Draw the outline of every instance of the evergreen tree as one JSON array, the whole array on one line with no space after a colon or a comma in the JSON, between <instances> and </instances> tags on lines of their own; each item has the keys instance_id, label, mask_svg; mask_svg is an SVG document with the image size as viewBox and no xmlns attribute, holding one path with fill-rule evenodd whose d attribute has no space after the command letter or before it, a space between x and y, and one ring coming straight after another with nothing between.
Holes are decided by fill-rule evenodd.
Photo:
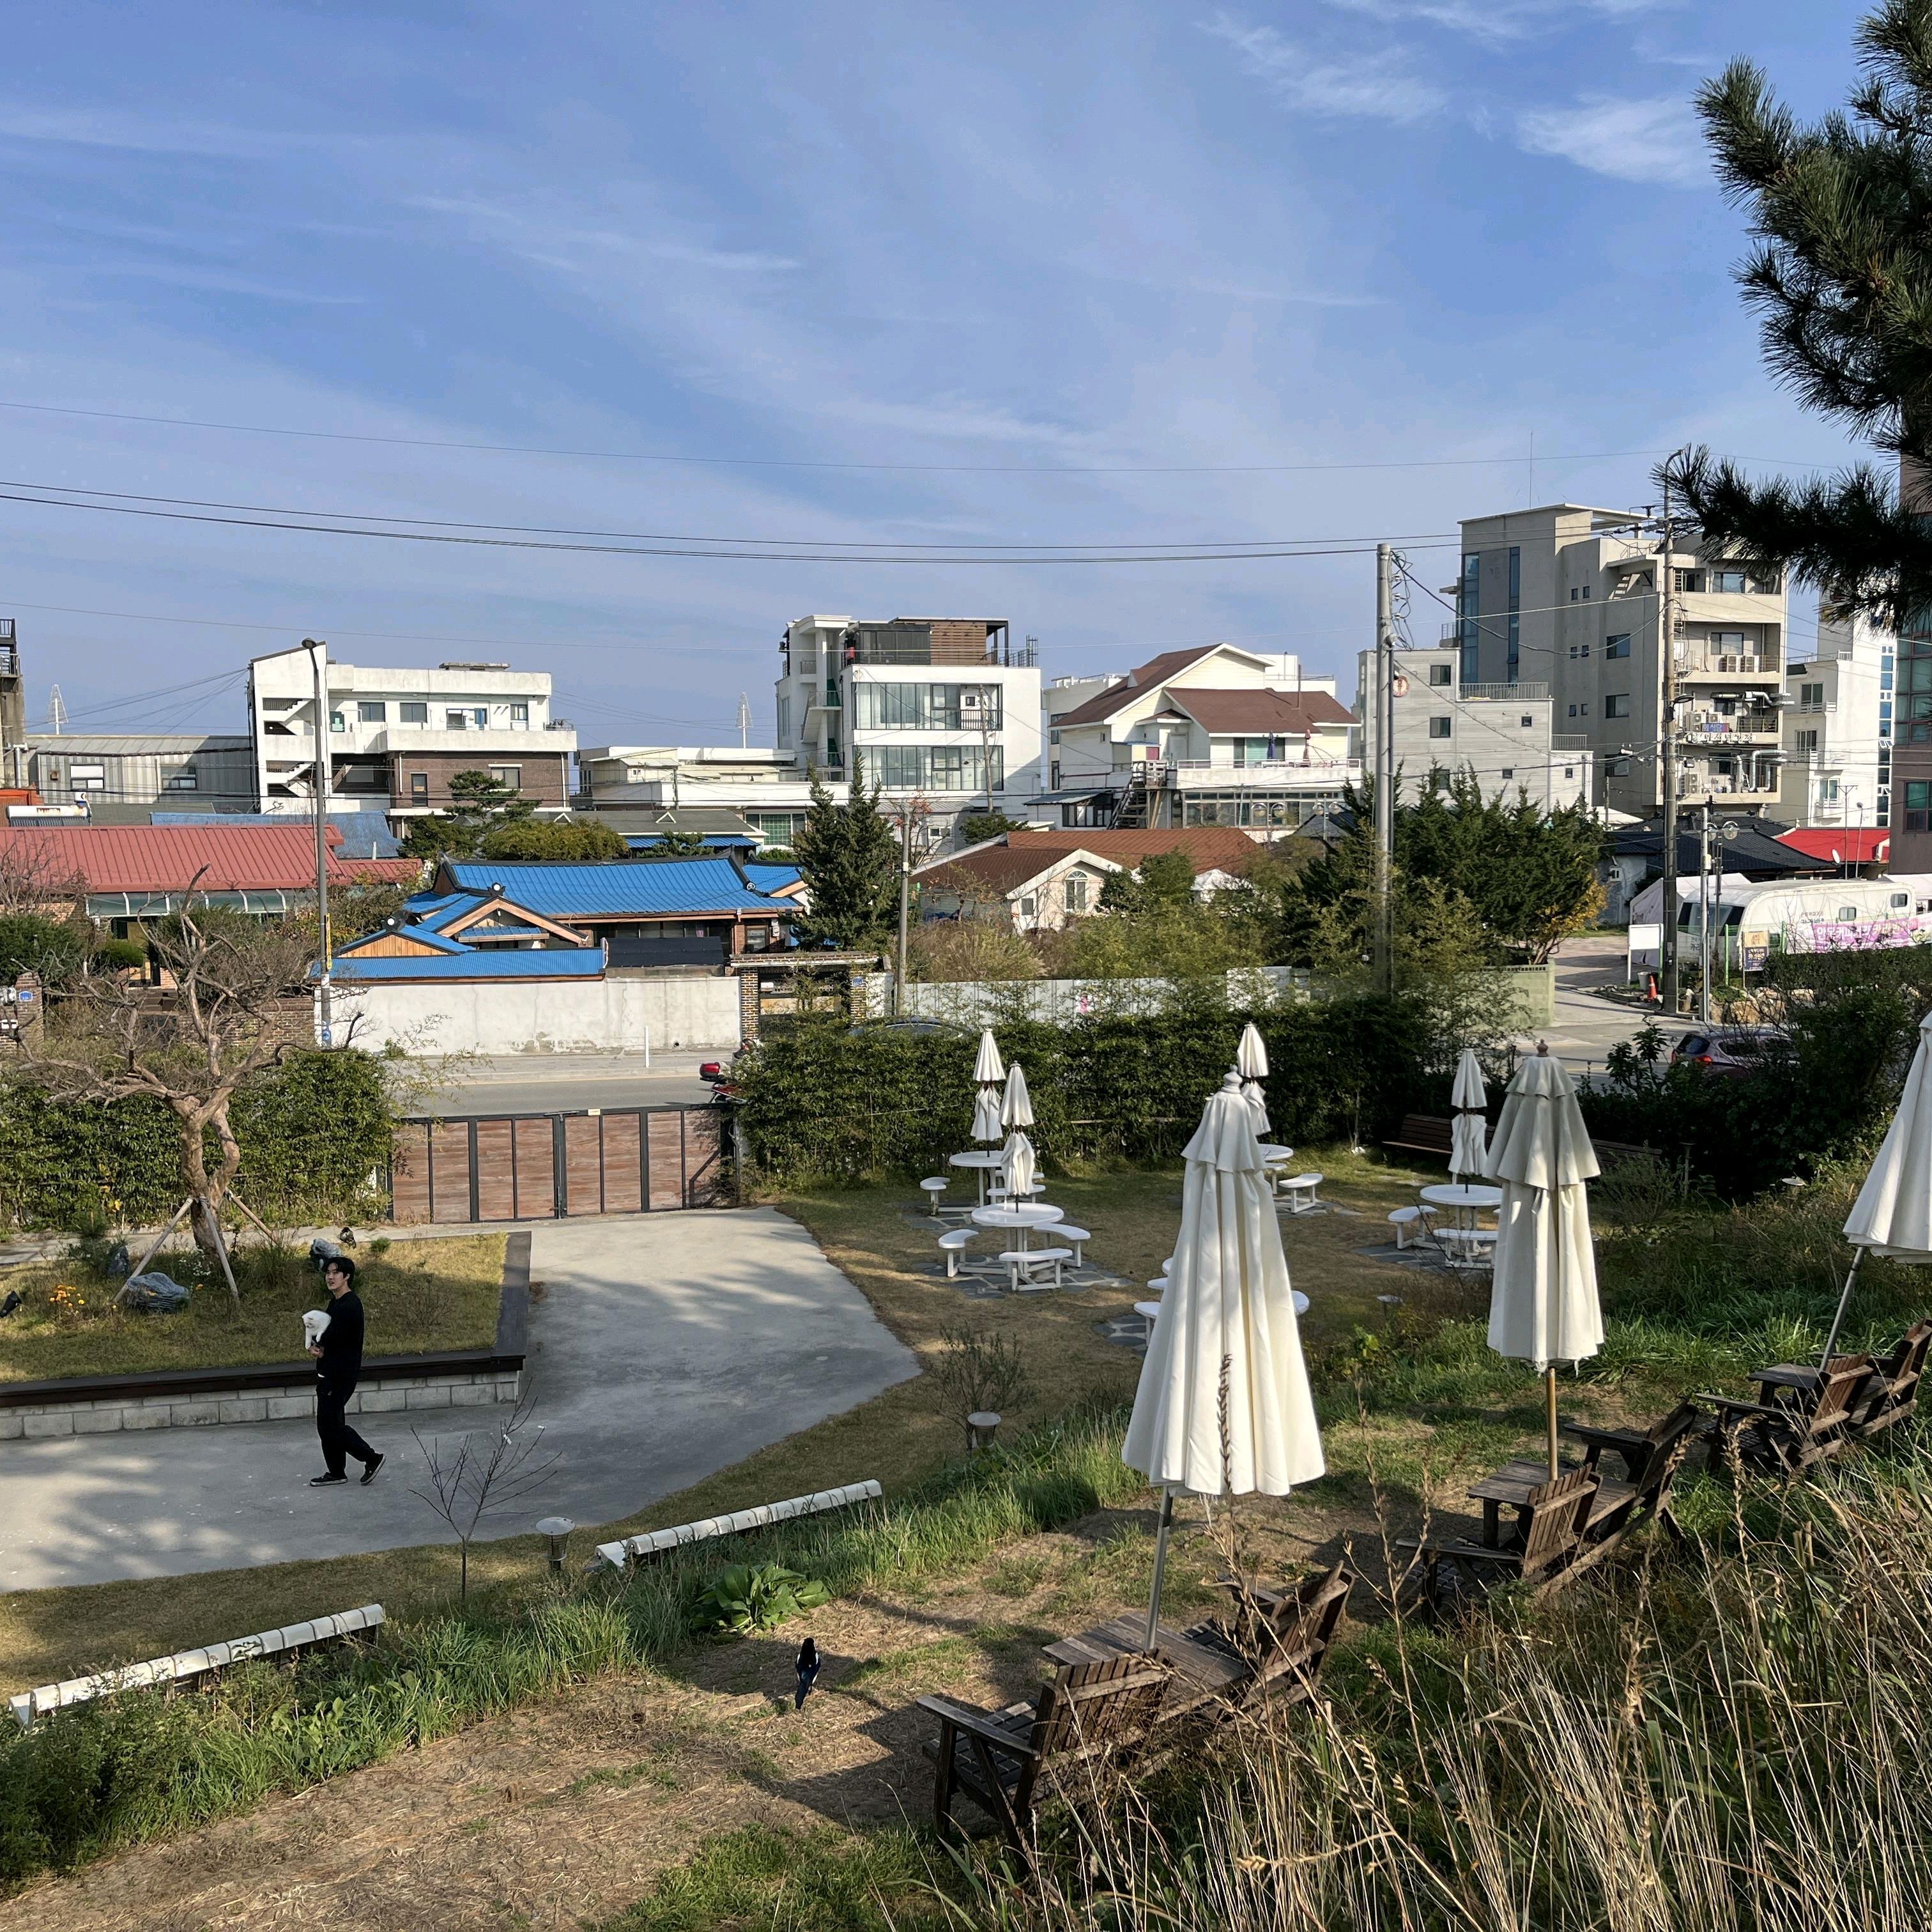
<instances>
[{"instance_id":1,"label":"evergreen tree","mask_svg":"<svg viewBox=\"0 0 1932 1932\"><path fill-rule=\"evenodd\" d=\"M809 893L810 910L795 922L798 936L806 944L830 944L841 949L856 949L883 943L896 922L899 848L893 828L879 808L878 786L866 790L860 755L854 752L849 805L836 802L815 768L811 774L811 800L804 826L794 841L793 854Z\"/></svg>"},{"instance_id":2,"label":"evergreen tree","mask_svg":"<svg viewBox=\"0 0 1932 1932\"><path fill-rule=\"evenodd\" d=\"M1195 903L1196 868L1186 850L1178 847L1166 852L1149 854L1133 872L1114 872L1103 883L1098 904L1103 911L1138 914L1189 908Z\"/></svg>"},{"instance_id":3,"label":"evergreen tree","mask_svg":"<svg viewBox=\"0 0 1932 1932\"><path fill-rule=\"evenodd\" d=\"M483 770L468 770L454 773L449 782L452 802L449 812L431 814L412 820L400 843L406 856L435 860L472 860L482 854L484 841L491 834L530 822L537 803Z\"/></svg>"},{"instance_id":4,"label":"evergreen tree","mask_svg":"<svg viewBox=\"0 0 1932 1932\"><path fill-rule=\"evenodd\" d=\"M536 821L526 818L485 830L478 842L481 856L512 861L590 860L626 858L630 849L624 837L610 826L596 820L562 820Z\"/></svg>"},{"instance_id":5,"label":"evergreen tree","mask_svg":"<svg viewBox=\"0 0 1932 1932\"><path fill-rule=\"evenodd\" d=\"M1757 246L1736 272L1748 304L1760 314L1766 362L1805 405L1903 460L1909 471L1932 467L1932 0L1886 0L1860 24L1855 41L1864 76L1844 111L1804 127L1774 98L1762 70L1740 59L1701 89L1697 100L1720 180L1733 203L1748 211ZM1754 483L1738 466L1700 447L1667 470L1711 542L1766 572L1788 567L1820 587L1834 609L1902 629L1932 601L1932 528L1909 488L1903 501L1894 477L1868 464L1828 478Z\"/></svg>"}]
</instances>

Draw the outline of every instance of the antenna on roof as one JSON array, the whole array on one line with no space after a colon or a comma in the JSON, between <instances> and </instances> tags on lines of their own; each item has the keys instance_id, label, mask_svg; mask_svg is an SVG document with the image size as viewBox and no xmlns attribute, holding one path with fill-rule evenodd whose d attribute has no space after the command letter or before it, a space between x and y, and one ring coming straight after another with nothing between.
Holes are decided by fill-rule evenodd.
<instances>
[{"instance_id":1,"label":"antenna on roof","mask_svg":"<svg viewBox=\"0 0 1932 1932\"><path fill-rule=\"evenodd\" d=\"M51 735L61 735L65 732L68 722L68 715L60 686L56 682L50 687L48 704L48 730Z\"/></svg>"},{"instance_id":2,"label":"antenna on roof","mask_svg":"<svg viewBox=\"0 0 1932 1932\"><path fill-rule=\"evenodd\" d=\"M748 733L751 721L751 712L747 694L741 692L738 698L736 721L741 736L741 750L748 746Z\"/></svg>"}]
</instances>

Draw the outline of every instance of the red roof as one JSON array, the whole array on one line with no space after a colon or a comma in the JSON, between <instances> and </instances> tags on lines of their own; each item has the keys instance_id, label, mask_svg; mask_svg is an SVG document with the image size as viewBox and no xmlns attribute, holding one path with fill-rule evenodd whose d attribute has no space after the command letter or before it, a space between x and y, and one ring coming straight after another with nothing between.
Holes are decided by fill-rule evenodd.
<instances>
[{"instance_id":1,"label":"red roof","mask_svg":"<svg viewBox=\"0 0 1932 1932\"><path fill-rule=\"evenodd\" d=\"M0 829L0 856L31 867L56 896L69 881L79 879L89 893L154 893L185 891L195 884L208 891L299 890L312 887L316 874L313 826L297 822L285 826L26 826ZM338 860L331 852L328 874L335 881L375 877L412 882L421 872L415 860ZM340 842L340 834L331 828L331 846Z\"/></svg>"},{"instance_id":2,"label":"red roof","mask_svg":"<svg viewBox=\"0 0 1932 1932\"><path fill-rule=\"evenodd\" d=\"M1859 864L1883 862L1888 858L1891 834L1888 826L1832 828L1821 826L1798 828L1779 835L1779 841L1814 860Z\"/></svg>"}]
</instances>

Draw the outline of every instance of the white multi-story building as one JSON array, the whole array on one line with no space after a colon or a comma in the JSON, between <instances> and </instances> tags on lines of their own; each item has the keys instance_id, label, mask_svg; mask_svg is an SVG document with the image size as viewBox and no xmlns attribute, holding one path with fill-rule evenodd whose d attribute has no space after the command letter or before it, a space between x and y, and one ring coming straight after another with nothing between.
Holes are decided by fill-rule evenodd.
<instances>
[{"instance_id":1,"label":"white multi-story building","mask_svg":"<svg viewBox=\"0 0 1932 1932\"><path fill-rule=\"evenodd\" d=\"M1452 776L1473 777L1486 796L1526 795L1545 811L1591 803L1591 766L1586 738L1553 731L1554 700L1547 683L1541 681L1467 684L1459 682L1462 653L1451 643L1432 649L1402 650L1396 656L1393 714L1394 758L1404 796L1412 800L1422 789L1445 789ZM1364 744L1374 746L1377 712L1374 652L1360 653L1356 715L1362 722Z\"/></svg>"},{"instance_id":2,"label":"white multi-story building","mask_svg":"<svg viewBox=\"0 0 1932 1932\"><path fill-rule=\"evenodd\" d=\"M482 770L546 808L560 812L568 802L570 760L576 748L574 726L550 715L551 680L548 674L515 671L503 663L446 662L433 669L366 668L332 661L326 666L331 795L344 805L406 817L448 807L450 778L458 772ZM300 648L254 659L249 668L248 706L260 810L303 813L311 808L317 752L315 684L310 652Z\"/></svg>"},{"instance_id":3,"label":"white multi-story building","mask_svg":"<svg viewBox=\"0 0 1932 1932\"><path fill-rule=\"evenodd\" d=\"M1816 650L1806 658L1788 652L1783 721L1786 758L1778 809L1779 816L1798 826L1886 827L1891 821L1891 764L1896 638L1859 617L1850 622L1820 621Z\"/></svg>"},{"instance_id":4,"label":"white multi-story building","mask_svg":"<svg viewBox=\"0 0 1932 1932\"><path fill-rule=\"evenodd\" d=\"M1640 531L1630 512L1563 503L1462 521L1462 568L1447 591L1457 611L1442 642L1457 650L1461 685L1546 684L1555 705L1554 731L1586 738L1600 776L1597 802L1646 818L1662 801L1660 750L1664 660L1659 649L1658 538ZM1708 802L1736 814L1775 811L1780 792L1786 608L1785 585L1680 540L1672 556L1679 798L1686 806Z\"/></svg>"},{"instance_id":5,"label":"white multi-story building","mask_svg":"<svg viewBox=\"0 0 1932 1932\"><path fill-rule=\"evenodd\" d=\"M778 750L828 778L849 781L856 767L868 788L877 783L889 803L920 804L931 840L946 837L962 816L976 810L1017 810L1039 790L1041 766L1040 684L1031 642L1013 646L1004 620L904 618L880 622L814 614L789 624L782 643L783 670L776 688Z\"/></svg>"},{"instance_id":6,"label":"white multi-story building","mask_svg":"<svg viewBox=\"0 0 1932 1932\"><path fill-rule=\"evenodd\" d=\"M737 813L754 828L767 846L789 847L802 825L810 802L810 779L805 766L791 752L772 748L609 746L578 752L579 808L621 813L632 807L673 811L718 808ZM824 782L834 802L846 802L850 789L844 780Z\"/></svg>"},{"instance_id":7,"label":"white multi-story building","mask_svg":"<svg viewBox=\"0 0 1932 1932\"><path fill-rule=\"evenodd\" d=\"M1058 681L1047 689L1047 782L1036 807L1064 826L1169 827L1220 825L1241 829L1260 838L1280 836L1341 803L1344 788L1361 776L1354 719L1336 700L1333 679L1306 677L1292 654L1261 653L1220 644L1166 652L1124 674Z\"/></svg>"}]
</instances>

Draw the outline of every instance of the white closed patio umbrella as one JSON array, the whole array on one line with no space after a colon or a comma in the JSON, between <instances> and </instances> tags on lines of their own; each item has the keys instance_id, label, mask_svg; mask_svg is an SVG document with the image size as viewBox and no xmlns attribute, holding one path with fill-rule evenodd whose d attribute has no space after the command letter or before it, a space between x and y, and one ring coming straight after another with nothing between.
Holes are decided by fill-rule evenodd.
<instances>
[{"instance_id":1,"label":"white closed patio umbrella","mask_svg":"<svg viewBox=\"0 0 1932 1932\"><path fill-rule=\"evenodd\" d=\"M1448 1166L1451 1175L1476 1175L1482 1174L1486 1150L1486 1088L1480 1063L1473 1049L1466 1048L1460 1056L1452 1093L1452 1104L1456 1110L1452 1124L1452 1141Z\"/></svg>"},{"instance_id":2,"label":"white closed patio umbrella","mask_svg":"<svg viewBox=\"0 0 1932 1932\"><path fill-rule=\"evenodd\" d=\"M1034 1116L1022 1068L1017 1061L1009 1068L1000 1116L1004 1125L1011 1128L1024 1128L1034 1124Z\"/></svg>"},{"instance_id":3,"label":"white closed patio umbrella","mask_svg":"<svg viewBox=\"0 0 1932 1932\"><path fill-rule=\"evenodd\" d=\"M989 1028L982 1030L979 1044L973 1079L981 1085L996 1085L1005 1078L1005 1070L992 1031Z\"/></svg>"},{"instance_id":4,"label":"white closed patio umbrella","mask_svg":"<svg viewBox=\"0 0 1932 1932\"><path fill-rule=\"evenodd\" d=\"M1258 1135L1271 1132L1262 1082L1270 1071L1264 1042L1256 1025L1251 1021L1246 1024L1238 1042L1235 1066L1242 1081L1244 1090L1256 1114Z\"/></svg>"},{"instance_id":5,"label":"white closed patio umbrella","mask_svg":"<svg viewBox=\"0 0 1932 1932\"><path fill-rule=\"evenodd\" d=\"M1558 1472L1555 1364L1586 1358L1598 1352L1604 1340L1585 1183L1600 1172L1568 1075L1540 1043L1536 1054L1525 1058L1508 1088L1483 1172L1502 1188L1488 1338L1489 1346L1498 1354L1528 1362L1545 1375L1549 1472Z\"/></svg>"},{"instance_id":6,"label":"white closed patio umbrella","mask_svg":"<svg viewBox=\"0 0 1932 1932\"><path fill-rule=\"evenodd\" d=\"M1163 1491L1147 1640L1154 1645L1174 1491L1210 1496L1257 1492L1281 1496L1322 1475L1325 1465L1304 1364L1280 1228L1238 1070L1208 1100L1199 1127L1186 1148L1181 1225L1159 1315L1154 1322L1122 1452L1124 1461ZM1226 1442L1222 1424L1225 1382Z\"/></svg>"},{"instance_id":7,"label":"white closed patio umbrella","mask_svg":"<svg viewBox=\"0 0 1932 1932\"><path fill-rule=\"evenodd\" d=\"M999 1090L989 1086L979 1088L975 1102L971 1137L974 1142L990 1145L1002 1142L1005 1134Z\"/></svg>"},{"instance_id":8,"label":"white closed patio umbrella","mask_svg":"<svg viewBox=\"0 0 1932 1932\"><path fill-rule=\"evenodd\" d=\"M1894 1116L1844 1228L1855 1252L1821 1359L1821 1369L1829 1364L1844 1318L1860 1262L1868 1252L1910 1264L1932 1264L1932 1012L1921 1024L1919 1038Z\"/></svg>"},{"instance_id":9,"label":"white closed patio umbrella","mask_svg":"<svg viewBox=\"0 0 1932 1932\"><path fill-rule=\"evenodd\" d=\"M1032 1144L1023 1132L1015 1131L1004 1148L1001 1171L1010 1205L1023 1203L1030 1196L1036 1178L1036 1156Z\"/></svg>"}]
</instances>

